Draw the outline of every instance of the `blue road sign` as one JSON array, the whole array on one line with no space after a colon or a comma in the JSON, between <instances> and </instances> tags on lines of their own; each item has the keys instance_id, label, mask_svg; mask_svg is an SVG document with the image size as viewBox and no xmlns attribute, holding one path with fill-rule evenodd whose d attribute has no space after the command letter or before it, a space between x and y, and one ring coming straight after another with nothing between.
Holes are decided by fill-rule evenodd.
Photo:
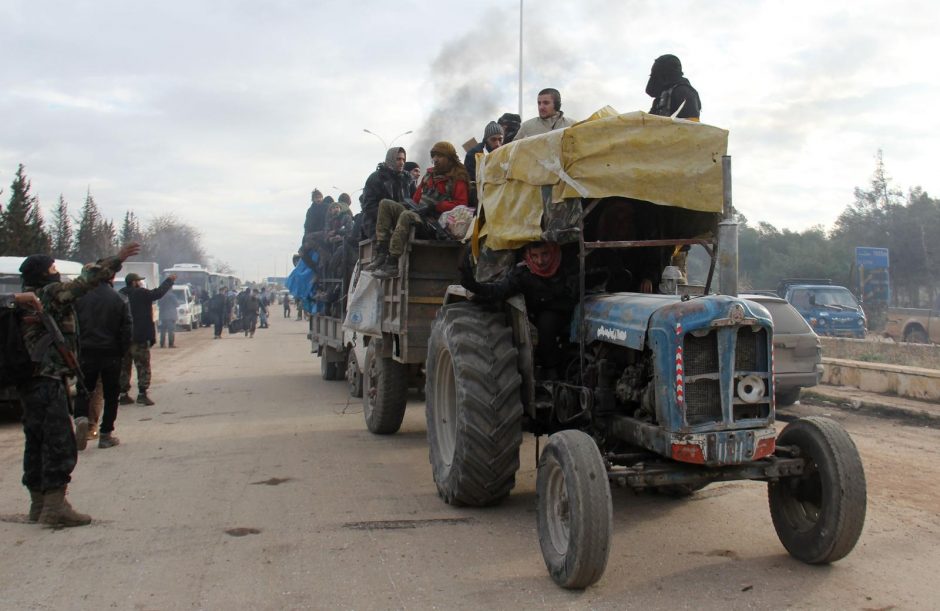
<instances>
[{"instance_id":1,"label":"blue road sign","mask_svg":"<svg viewBox=\"0 0 940 611\"><path fill-rule=\"evenodd\" d=\"M865 247L855 247L856 265L867 270L878 269L886 269L890 267L889 262L889 251L887 248Z\"/></svg>"}]
</instances>

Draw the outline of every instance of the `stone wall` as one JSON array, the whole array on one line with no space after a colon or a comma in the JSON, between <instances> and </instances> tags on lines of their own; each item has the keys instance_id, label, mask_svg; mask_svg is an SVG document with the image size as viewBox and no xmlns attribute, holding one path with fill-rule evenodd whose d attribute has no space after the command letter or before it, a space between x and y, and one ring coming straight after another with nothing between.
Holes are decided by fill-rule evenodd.
<instances>
[{"instance_id":1,"label":"stone wall","mask_svg":"<svg viewBox=\"0 0 940 611\"><path fill-rule=\"evenodd\" d=\"M829 358L860 361L874 363L883 363L930 369L940 369L940 346L934 345L911 344L880 340L861 340L821 337L824 357Z\"/></svg>"}]
</instances>

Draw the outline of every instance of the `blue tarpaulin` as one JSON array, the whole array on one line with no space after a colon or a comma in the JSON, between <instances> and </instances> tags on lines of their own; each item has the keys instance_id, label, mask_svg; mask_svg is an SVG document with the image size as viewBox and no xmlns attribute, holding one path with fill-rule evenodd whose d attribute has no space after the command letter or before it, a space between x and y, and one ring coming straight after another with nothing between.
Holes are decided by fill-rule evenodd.
<instances>
[{"instance_id":1,"label":"blue tarpaulin","mask_svg":"<svg viewBox=\"0 0 940 611\"><path fill-rule=\"evenodd\" d=\"M316 272L308 266L302 257L288 277L286 283L286 287L292 296L299 299L304 310L311 314L317 312L317 304L314 299L316 278ZM315 264L318 260L318 253L312 251L309 254L311 259Z\"/></svg>"}]
</instances>

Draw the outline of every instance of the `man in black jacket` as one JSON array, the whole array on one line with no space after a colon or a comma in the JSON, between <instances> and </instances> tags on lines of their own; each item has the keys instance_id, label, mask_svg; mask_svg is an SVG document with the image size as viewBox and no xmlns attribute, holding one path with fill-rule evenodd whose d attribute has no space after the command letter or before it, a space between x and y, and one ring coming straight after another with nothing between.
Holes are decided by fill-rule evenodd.
<instances>
[{"instance_id":1,"label":"man in black jacket","mask_svg":"<svg viewBox=\"0 0 940 611\"><path fill-rule=\"evenodd\" d=\"M136 402L142 405L150 406L155 404L147 394L151 379L150 356L150 346L156 342L156 334L153 318L152 303L160 299L174 284L176 275L169 275L157 289L147 289L142 286L143 277L131 272L125 277L126 286L120 291L127 297L133 322L133 328L130 346L123 359L120 383L121 395L119 401L122 405L133 403L129 395L132 364L136 366L139 392Z\"/></svg>"},{"instance_id":2,"label":"man in black jacket","mask_svg":"<svg viewBox=\"0 0 940 611\"><path fill-rule=\"evenodd\" d=\"M367 179L363 190L362 203L362 239L369 239L375 237L375 231L379 202L384 199L388 199L401 203L408 197L410 176L403 171L406 160L406 153L404 148L398 147L388 149L384 163L380 163L377 168Z\"/></svg>"},{"instance_id":3,"label":"man in black jacket","mask_svg":"<svg viewBox=\"0 0 940 611\"><path fill-rule=\"evenodd\" d=\"M90 390L95 388L100 375L102 383L104 406L98 448L109 448L119 444L118 438L113 435L114 425L117 416L122 357L128 349L131 341L132 325L129 306L112 287L113 275L108 281L102 282L94 289L78 300L75 306L79 321L81 354L80 363L85 385ZM87 445L89 397L86 393L80 393L75 403L75 431L78 450L84 450Z\"/></svg>"},{"instance_id":4,"label":"man in black jacket","mask_svg":"<svg viewBox=\"0 0 940 611\"><path fill-rule=\"evenodd\" d=\"M662 116L672 116L698 122L700 118L701 104L698 92L683 75L681 63L678 57L666 54L659 57L654 61L646 88L646 93L654 99L651 109L650 114Z\"/></svg>"}]
</instances>

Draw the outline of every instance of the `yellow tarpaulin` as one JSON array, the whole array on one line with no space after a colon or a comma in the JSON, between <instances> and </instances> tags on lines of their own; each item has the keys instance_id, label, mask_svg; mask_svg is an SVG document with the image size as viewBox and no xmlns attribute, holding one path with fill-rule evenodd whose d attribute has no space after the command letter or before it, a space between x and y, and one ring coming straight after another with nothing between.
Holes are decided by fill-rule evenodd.
<instances>
[{"instance_id":1,"label":"yellow tarpaulin","mask_svg":"<svg viewBox=\"0 0 940 611\"><path fill-rule=\"evenodd\" d=\"M727 153L728 131L708 125L636 112L618 115L611 107L605 107L588 119L567 128L513 142L481 158L477 169L483 193L480 203L486 221L479 234L487 237L487 247L498 250L516 248L541 238L542 186L550 186L554 204L571 197L594 198L620 196L705 212L721 212L723 206L721 157Z\"/></svg>"}]
</instances>

